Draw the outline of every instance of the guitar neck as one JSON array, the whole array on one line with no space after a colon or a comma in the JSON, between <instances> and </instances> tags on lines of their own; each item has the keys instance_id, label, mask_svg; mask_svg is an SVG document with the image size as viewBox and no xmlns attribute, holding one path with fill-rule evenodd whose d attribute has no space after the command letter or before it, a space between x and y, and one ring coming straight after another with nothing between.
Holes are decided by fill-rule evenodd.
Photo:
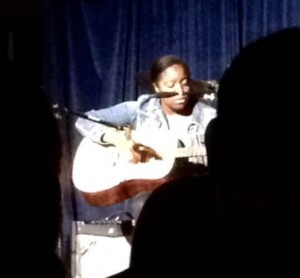
<instances>
[{"instance_id":1,"label":"guitar neck","mask_svg":"<svg viewBox=\"0 0 300 278\"><path fill-rule=\"evenodd\" d=\"M199 156L206 156L206 151L205 147L202 147L199 146L195 147L188 147L179 148L175 149L172 155L176 158L192 157Z\"/></svg>"},{"instance_id":2,"label":"guitar neck","mask_svg":"<svg viewBox=\"0 0 300 278\"><path fill-rule=\"evenodd\" d=\"M164 157L180 158L189 157L202 156L206 156L206 149L204 145L189 147L178 147L178 139L173 133L167 132L167 133L160 131L156 133L152 130L151 133L152 134L133 131L132 132L133 137L136 142L140 142L151 148L159 153Z\"/></svg>"}]
</instances>

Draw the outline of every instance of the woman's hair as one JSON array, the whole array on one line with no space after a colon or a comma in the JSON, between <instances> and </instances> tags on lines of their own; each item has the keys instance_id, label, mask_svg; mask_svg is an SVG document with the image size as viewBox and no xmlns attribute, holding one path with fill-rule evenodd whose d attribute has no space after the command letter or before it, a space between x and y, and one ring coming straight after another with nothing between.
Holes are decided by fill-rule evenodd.
<instances>
[{"instance_id":1,"label":"woman's hair","mask_svg":"<svg viewBox=\"0 0 300 278\"><path fill-rule=\"evenodd\" d=\"M181 65L188 76L189 78L190 74L190 71L188 65L180 58L174 55L165 55L155 60L151 67L150 74L150 78L152 83L155 83L159 81L161 74L161 73L169 67L175 65Z\"/></svg>"}]
</instances>

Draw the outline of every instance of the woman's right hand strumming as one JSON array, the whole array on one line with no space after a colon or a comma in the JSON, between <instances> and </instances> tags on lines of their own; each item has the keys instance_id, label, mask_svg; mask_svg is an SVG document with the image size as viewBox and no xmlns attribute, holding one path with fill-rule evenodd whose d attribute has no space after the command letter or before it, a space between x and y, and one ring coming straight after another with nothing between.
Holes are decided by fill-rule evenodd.
<instances>
[{"instance_id":1,"label":"woman's right hand strumming","mask_svg":"<svg viewBox=\"0 0 300 278\"><path fill-rule=\"evenodd\" d=\"M103 135L102 140L103 142L114 145L127 160L133 163L146 162L153 158L156 159L161 159L160 155L156 153L156 151L149 147L137 142L133 141L131 137L131 130L109 130Z\"/></svg>"}]
</instances>

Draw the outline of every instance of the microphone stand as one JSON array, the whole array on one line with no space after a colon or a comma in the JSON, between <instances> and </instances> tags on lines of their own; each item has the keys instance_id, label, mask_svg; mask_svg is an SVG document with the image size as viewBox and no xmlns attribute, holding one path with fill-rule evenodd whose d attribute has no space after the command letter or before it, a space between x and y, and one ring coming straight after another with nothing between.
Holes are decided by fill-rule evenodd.
<instances>
[{"instance_id":1,"label":"microphone stand","mask_svg":"<svg viewBox=\"0 0 300 278\"><path fill-rule=\"evenodd\" d=\"M86 119L87 120L101 124L106 125L106 126L115 128L117 130L124 130L125 128L124 126L118 125L114 123L102 120L90 115L88 115L81 113L73 111L70 110L65 107L64 106L63 112L68 115L71 115ZM53 107L55 110L59 110L57 104L53 105Z\"/></svg>"}]
</instances>

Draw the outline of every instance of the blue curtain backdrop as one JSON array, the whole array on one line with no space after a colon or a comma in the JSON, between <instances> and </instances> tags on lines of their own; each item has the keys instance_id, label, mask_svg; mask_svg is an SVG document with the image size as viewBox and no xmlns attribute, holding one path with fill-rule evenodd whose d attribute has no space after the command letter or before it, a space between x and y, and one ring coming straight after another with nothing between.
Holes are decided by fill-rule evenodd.
<instances>
[{"instance_id":1,"label":"blue curtain backdrop","mask_svg":"<svg viewBox=\"0 0 300 278\"><path fill-rule=\"evenodd\" d=\"M285 27L300 26L300 0L209 0L49 0L45 0L44 43L44 89L51 102L67 107L74 111L81 112L94 108L100 108L112 105L122 101L136 99L139 93L135 80L137 73L148 69L153 60L159 56L167 54L175 54L185 59L190 66L193 79L218 80L227 66L243 46L258 38ZM64 156L62 162L61 184L63 193L64 230L70 230L70 220L92 220L101 219L124 209L123 203L108 207L93 207L86 204L79 193L74 189L70 177L73 155L81 138L74 128L75 118L62 116L60 120L61 132L64 144Z\"/></svg>"}]
</instances>

